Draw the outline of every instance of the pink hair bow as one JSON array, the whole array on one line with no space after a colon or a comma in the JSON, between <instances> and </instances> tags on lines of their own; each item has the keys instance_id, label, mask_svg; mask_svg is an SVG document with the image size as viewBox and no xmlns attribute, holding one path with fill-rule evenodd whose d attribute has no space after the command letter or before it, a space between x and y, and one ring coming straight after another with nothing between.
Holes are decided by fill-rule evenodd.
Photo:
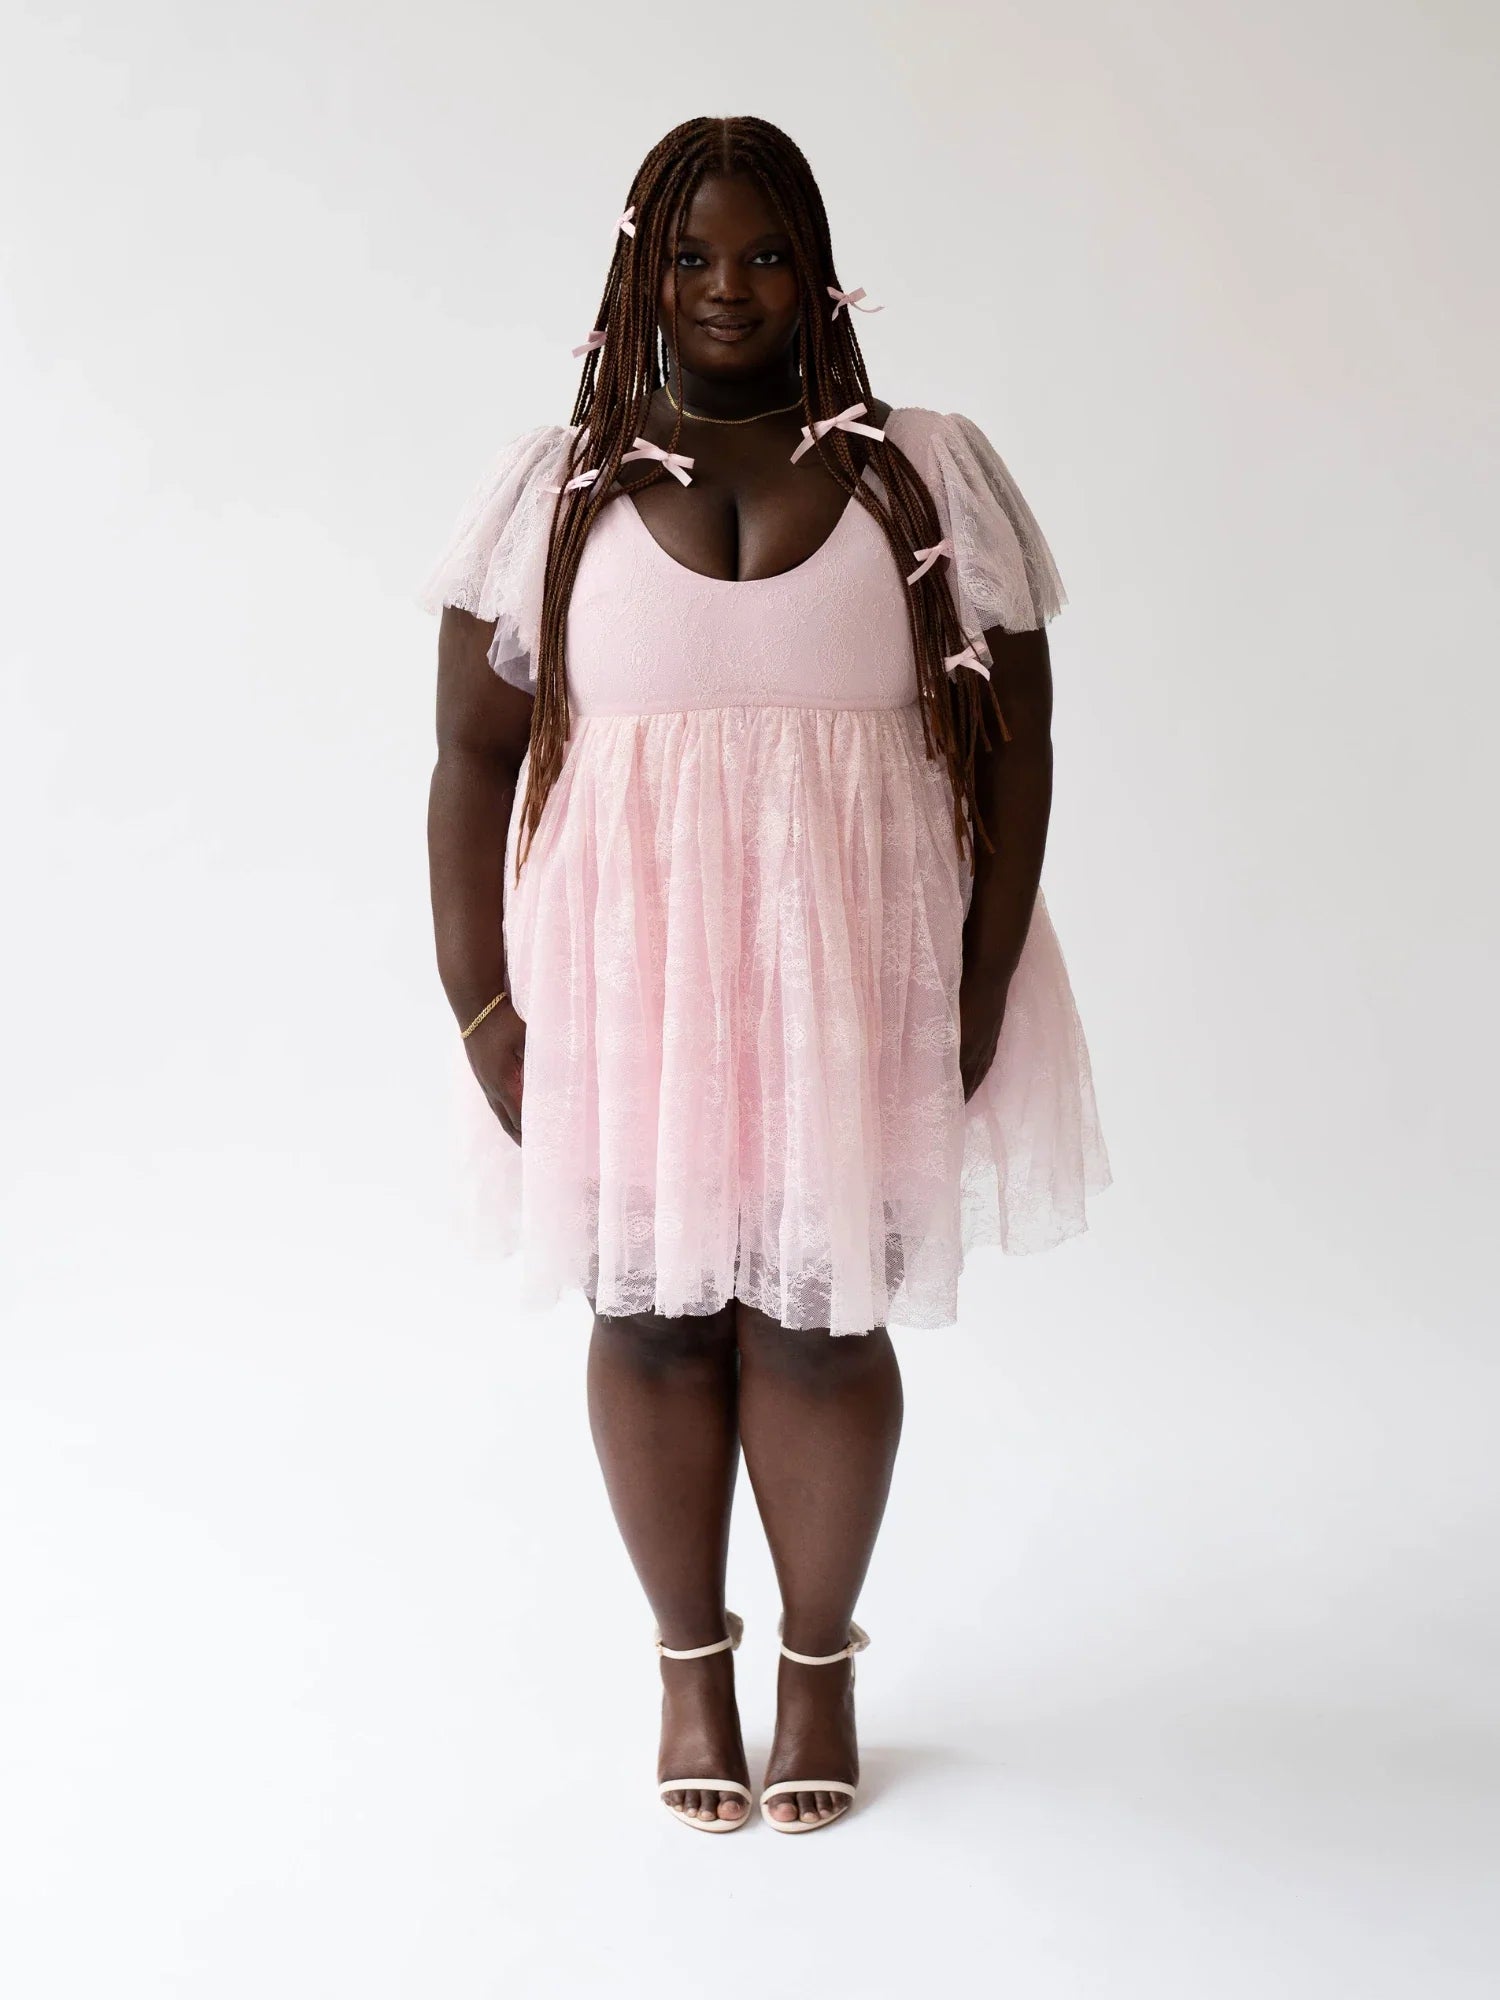
<instances>
[{"instance_id":1,"label":"pink hair bow","mask_svg":"<svg viewBox=\"0 0 1500 2000\"><path fill-rule=\"evenodd\" d=\"M641 436L636 436L632 442L636 448L623 454L622 462L649 459L659 461L684 487L691 483L690 469L695 462L693 457L669 451Z\"/></svg>"},{"instance_id":2,"label":"pink hair bow","mask_svg":"<svg viewBox=\"0 0 1500 2000\"><path fill-rule=\"evenodd\" d=\"M586 338L585 342L572 348L571 352L574 358L579 358L602 346L606 337L603 330L596 329L591 331Z\"/></svg>"},{"instance_id":3,"label":"pink hair bow","mask_svg":"<svg viewBox=\"0 0 1500 2000\"><path fill-rule=\"evenodd\" d=\"M951 541L945 537L929 548L916 548L913 553L919 560L918 567L905 579L908 585L914 584L933 567L940 557L952 558L953 552Z\"/></svg>"},{"instance_id":4,"label":"pink hair bow","mask_svg":"<svg viewBox=\"0 0 1500 2000\"><path fill-rule=\"evenodd\" d=\"M945 656L943 664L951 675L961 666L968 666L983 675L987 680L991 679L989 666L979 658L974 645L970 642L961 651L949 656Z\"/></svg>"},{"instance_id":5,"label":"pink hair bow","mask_svg":"<svg viewBox=\"0 0 1500 2000\"><path fill-rule=\"evenodd\" d=\"M886 438L883 430L855 420L866 414L867 405L860 401L833 417L819 420L810 427L805 425L802 430L802 440L791 455L791 462L796 463L806 451L834 429L861 434L882 442Z\"/></svg>"},{"instance_id":6,"label":"pink hair bow","mask_svg":"<svg viewBox=\"0 0 1500 2000\"><path fill-rule=\"evenodd\" d=\"M550 484L543 485L542 491L553 494L565 493L570 490L585 488L595 482L599 476L599 468L594 468L583 472L570 479L564 485Z\"/></svg>"},{"instance_id":7,"label":"pink hair bow","mask_svg":"<svg viewBox=\"0 0 1500 2000\"><path fill-rule=\"evenodd\" d=\"M859 303L867 297L865 288L860 287L848 292L843 292L830 285L827 290L830 297L836 301L831 317L836 319L840 310L844 307L857 308L866 312L876 312L884 309L883 306L864 306Z\"/></svg>"},{"instance_id":8,"label":"pink hair bow","mask_svg":"<svg viewBox=\"0 0 1500 2000\"><path fill-rule=\"evenodd\" d=\"M636 225L632 219L635 212L635 205L631 204L617 219L616 228L628 236L634 237L636 230Z\"/></svg>"}]
</instances>

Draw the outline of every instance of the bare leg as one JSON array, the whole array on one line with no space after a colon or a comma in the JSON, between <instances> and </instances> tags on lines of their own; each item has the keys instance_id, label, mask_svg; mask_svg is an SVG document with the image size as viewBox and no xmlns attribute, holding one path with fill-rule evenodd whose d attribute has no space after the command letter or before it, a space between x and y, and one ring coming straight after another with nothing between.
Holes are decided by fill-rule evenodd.
<instances>
[{"instance_id":1,"label":"bare leg","mask_svg":"<svg viewBox=\"0 0 1500 2000\"><path fill-rule=\"evenodd\" d=\"M738 1359L732 1306L714 1315L615 1318L596 1315L588 1362L588 1403L592 1433L616 1521L667 1646L687 1649L725 1636L725 1578L731 1507L739 1454L736 1418ZM663 1701L658 1778L700 1773L749 1781L734 1692L733 1654L727 1651L694 1661L661 1660ZM707 1790L668 1793L666 1802L707 1818L740 1818L747 1808L739 1795Z\"/></svg>"},{"instance_id":2,"label":"bare leg","mask_svg":"<svg viewBox=\"0 0 1500 2000\"><path fill-rule=\"evenodd\" d=\"M887 1330L834 1338L824 1331L790 1330L740 1302L736 1310L741 1363L739 1421L745 1459L782 1591L785 1643L797 1652L831 1654L844 1645L884 1512L900 1434L904 1401L897 1358ZM780 1659L777 1722L765 1782L808 1775L858 1781L851 1663L810 1667ZM814 1820L830 1818L847 1804L843 1794L798 1792L770 1802L773 1818Z\"/></svg>"}]
</instances>

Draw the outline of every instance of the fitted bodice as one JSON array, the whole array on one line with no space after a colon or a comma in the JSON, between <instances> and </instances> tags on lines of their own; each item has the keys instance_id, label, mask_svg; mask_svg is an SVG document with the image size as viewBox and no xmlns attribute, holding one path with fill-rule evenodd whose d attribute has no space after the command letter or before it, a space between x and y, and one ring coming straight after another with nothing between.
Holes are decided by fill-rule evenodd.
<instances>
[{"instance_id":1,"label":"fitted bodice","mask_svg":"<svg viewBox=\"0 0 1500 2000\"><path fill-rule=\"evenodd\" d=\"M919 698L905 587L882 530L857 499L851 497L830 535L807 560L780 575L741 582L705 576L679 563L655 541L631 497L610 499L589 532L572 592L567 637L569 700L573 715L616 715L705 709L729 705L881 709L903 707Z\"/></svg>"}]
</instances>

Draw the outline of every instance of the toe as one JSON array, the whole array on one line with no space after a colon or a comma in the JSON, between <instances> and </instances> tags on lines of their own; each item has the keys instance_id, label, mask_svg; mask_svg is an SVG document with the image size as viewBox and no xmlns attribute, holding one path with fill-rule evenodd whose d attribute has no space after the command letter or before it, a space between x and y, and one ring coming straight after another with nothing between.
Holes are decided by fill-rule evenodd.
<instances>
[{"instance_id":1,"label":"toe","mask_svg":"<svg viewBox=\"0 0 1500 2000\"><path fill-rule=\"evenodd\" d=\"M825 1791L819 1790L813 1794L815 1808L820 1818L826 1818L831 1816L835 1809L834 1801L832 1795Z\"/></svg>"},{"instance_id":2,"label":"toe","mask_svg":"<svg viewBox=\"0 0 1500 2000\"><path fill-rule=\"evenodd\" d=\"M788 1794L780 1794L771 1800L769 1808L772 1817L783 1822L791 1822L799 1818L799 1806L794 1795Z\"/></svg>"},{"instance_id":3,"label":"toe","mask_svg":"<svg viewBox=\"0 0 1500 2000\"><path fill-rule=\"evenodd\" d=\"M662 1794L664 1803L669 1807L675 1810L680 1809L683 1804L684 1795L679 1789Z\"/></svg>"},{"instance_id":4,"label":"toe","mask_svg":"<svg viewBox=\"0 0 1500 2000\"><path fill-rule=\"evenodd\" d=\"M738 1794L725 1792L719 1793L718 1814L720 1818L732 1820L742 1817L745 1811L745 1802Z\"/></svg>"},{"instance_id":5,"label":"toe","mask_svg":"<svg viewBox=\"0 0 1500 2000\"><path fill-rule=\"evenodd\" d=\"M816 1804L816 1794L809 1792L798 1792L796 1797L801 1819L805 1821L817 1821L820 1817Z\"/></svg>"},{"instance_id":6,"label":"toe","mask_svg":"<svg viewBox=\"0 0 1500 2000\"><path fill-rule=\"evenodd\" d=\"M694 1789L687 1789L682 1796L682 1809L694 1818L699 1814L700 1796L698 1791Z\"/></svg>"}]
</instances>

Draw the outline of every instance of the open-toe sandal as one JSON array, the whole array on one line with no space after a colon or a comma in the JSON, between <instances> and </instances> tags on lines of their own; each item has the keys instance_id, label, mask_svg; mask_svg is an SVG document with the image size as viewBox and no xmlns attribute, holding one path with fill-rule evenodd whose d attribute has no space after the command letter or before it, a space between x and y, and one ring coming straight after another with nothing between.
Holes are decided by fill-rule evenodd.
<instances>
[{"instance_id":1,"label":"open-toe sandal","mask_svg":"<svg viewBox=\"0 0 1500 2000\"><path fill-rule=\"evenodd\" d=\"M838 1779L800 1777L776 1782L764 1787L760 1796L761 1813L767 1824L780 1833L803 1833L818 1830L846 1817L854 1802L857 1790L855 1783ZM848 1804L824 1819L810 1821L801 1819L779 1820L770 1813L769 1802L778 1796L819 1791L847 1795ZM849 1658L851 1687L855 1672L854 1655L869 1645L869 1636L858 1624L851 1621L849 1641L835 1653L824 1656L809 1656L790 1650L783 1642L779 1648L783 1656L805 1666L833 1665ZM778 1622L778 1636L783 1627Z\"/></svg>"},{"instance_id":2,"label":"open-toe sandal","mask_svg":"<svg viewBox=\"0 0 1500 2000\"><path fill-rule=\"evenodd\" d=\"M720 1833L732 1831L748 1822L753 1796L749 1787L739 1781L717 1776L703 1777L670 1777L659 1782L658 1793L665 1804L667 1793L675 1791L715 1791L736 1793L746 1801L746 1811L735 1818L714 1817L706 1819L675 1806L668 1805L668 1810L683 1823L703 1832ZM691 1660L738 1649L743 1633L743 1620L735 1612L725 1612L729 1636L704 1646L687 1649L672 1649L663 1644L659 1626L655 1627L654 1642L659 1656L680 1660Z\"/></svg>"}]
</instances>

